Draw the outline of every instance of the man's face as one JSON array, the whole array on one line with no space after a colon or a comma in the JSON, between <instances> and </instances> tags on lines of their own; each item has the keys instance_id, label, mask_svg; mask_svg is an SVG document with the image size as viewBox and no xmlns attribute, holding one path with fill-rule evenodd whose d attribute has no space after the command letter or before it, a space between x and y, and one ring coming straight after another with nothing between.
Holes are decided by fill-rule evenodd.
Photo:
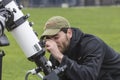
<instances>
[{"instance_id":1,"label":"man's face","mask_svg":"<svg viewBox=\"0 0 120 80\"><path fill-rule=\"evenodd\" d=\"M47 39L50 39L56 42L57 46L61 53L65 53L63 52L67 50L70 43L70 40L72 36L72 32L70 28L70 31L68 28L67 33L65 33L62 31L58 32L56 35L50 36L46 36Z\"/></svg>"}]
</instances>

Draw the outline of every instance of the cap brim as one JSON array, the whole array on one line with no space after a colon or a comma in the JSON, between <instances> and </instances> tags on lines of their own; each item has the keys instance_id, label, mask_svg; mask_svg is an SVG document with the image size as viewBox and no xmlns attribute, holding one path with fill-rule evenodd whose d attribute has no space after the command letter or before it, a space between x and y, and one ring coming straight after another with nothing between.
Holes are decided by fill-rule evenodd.
<instances>
[{"instance_id":1,"label":"cap brim","mask_svg":"<svg viewBox=\"0 0 120 80\"><path fill-rule=\"evenodd\" d=\"M43 32L42 36L53 35L57 34L60 30L61 29L47 29Z\"/></svg>"}]
</instances>

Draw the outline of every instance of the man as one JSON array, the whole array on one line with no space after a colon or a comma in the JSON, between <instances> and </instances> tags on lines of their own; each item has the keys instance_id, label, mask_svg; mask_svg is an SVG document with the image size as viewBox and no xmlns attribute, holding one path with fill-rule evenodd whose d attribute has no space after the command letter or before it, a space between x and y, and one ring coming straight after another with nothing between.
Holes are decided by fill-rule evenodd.
<instances>
[{"instance_id":1,"label":"man","mask_svg":"<svg viewBox=\"0 0 120 80\"><path fill-rule=\"evenodd\" d=\"M71 27L68 21L68 20L63 17L59 16L54 16L51 18L46 22L44 31L42 35L42 39L43 37L46 42L45 45L47 50L51 53L51 55L50 59L53 64L53 67L67 65L67 69L66 70L62 76L60 76L61 80L120 80L120 55L116 52L100 39L94 35L88 34L83 33L82 31L77 28L75 28Z\"/></svg>"}]
</instances>

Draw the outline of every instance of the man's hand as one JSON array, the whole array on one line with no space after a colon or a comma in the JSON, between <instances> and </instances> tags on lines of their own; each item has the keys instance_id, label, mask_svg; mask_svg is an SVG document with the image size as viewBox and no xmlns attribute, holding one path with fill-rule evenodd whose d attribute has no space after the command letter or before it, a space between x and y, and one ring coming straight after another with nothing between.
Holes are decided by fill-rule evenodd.
<instances>
[{"instance_id":1,"label":"man's hand","mask_svg":"<svg viewBox=\"0 0 120 80\"><path fill-rule=\"evenodd\" d=\"M52 54L55 59L56 59L61 63L63 56L63 55L59 50L57 45L56 42L50 39L47 39L46 42L45 47L46 45L46 48L48 51L49 52Z\"/></svg>"}]
</instances>

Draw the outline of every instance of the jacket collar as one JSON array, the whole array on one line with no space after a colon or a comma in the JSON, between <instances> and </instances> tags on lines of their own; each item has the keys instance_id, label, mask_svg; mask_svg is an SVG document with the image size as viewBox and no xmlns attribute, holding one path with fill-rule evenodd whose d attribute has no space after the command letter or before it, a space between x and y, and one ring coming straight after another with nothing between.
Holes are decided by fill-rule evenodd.
<instances>
[{"instance_id":1,"label":"jacket collar","mask_svg":"<svg viewBox=\"0 0 120 80\"><path fill-rule=\"evenodd\" d=\"M71 38L69 47L67 51L66 50L64 54L70 57L72 54L72 53L76 47L74 46L78 46L76 45L80 42L82 35L83 37L83 33L80 29L76 28L71 28L73 33L72 34L72 38Z\"/></svg>"}]
</instances>

